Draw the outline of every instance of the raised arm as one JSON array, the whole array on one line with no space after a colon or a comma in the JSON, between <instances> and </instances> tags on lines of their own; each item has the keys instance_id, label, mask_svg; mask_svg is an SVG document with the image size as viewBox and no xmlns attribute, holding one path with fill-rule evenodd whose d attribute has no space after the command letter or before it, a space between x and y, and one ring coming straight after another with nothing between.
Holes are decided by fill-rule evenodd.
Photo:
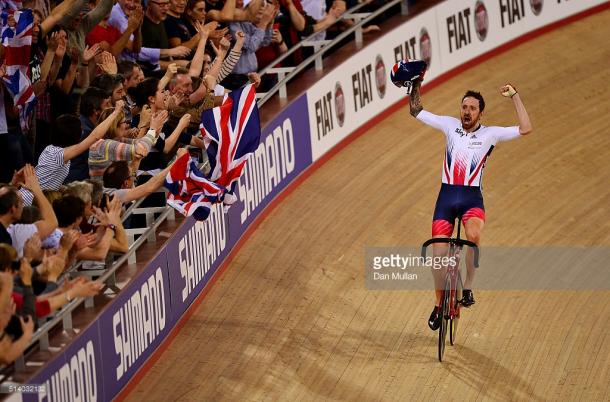
<instances>
[{"instance_id":1,"label":"raised arm","mask_svg":"<svg viewBox=\"0 0 610 402\"><path fill-rule=\"evenodd\" d=\"M87 34L107 16L109 15L112 9L113 5L113 0L100 0L97 4L95 8L86 15L81 22L81 29L84 31L85 35Z\"/></svg>"},{"instance_id":2,"label":"raised arm","mask_svg":"<svg viewBox=\"0 0 610 402\"><path fill-rule=\"evenodd\" d=\"M533 129L529 116L521 99L519 94L515 88L510 84L505 84L501 89L501 94L505 97L510 97L513 101L514 106L516 111L519 123L519 131L521 135L526 135L531 133Z\"/></svg>"},{"instance_id":3,"label":"raised arm","mask_svg":"<svg viewBox=\"0 0 610 402\"><path fill-rule=\"evenodd\" d=\"M158 85L158 89L162 90L166 90L165 89L178 70L178 68L177 64L173 63L168 66L168 67L164 75L159 81Z\"/></svg>"},{"instance_id":4,"label":"raised arm","mask_svg":"<svg viewBox=\"0 0 610 402\"><path fill-rule=\"evenodd\" d=\"M162 186L164 185L165 179L171 168L173 164L172 163L159 173L146 182L134 188L126 190L122 200L123 203L127 203L136 199L143 198L152 193ZM177 152L177 156L174 162L187 152L185 148L180 148Z\"/></svg>"},{"instance_id":5,"label":"raised arm","mask_svg":"<svg viewBox=\"0 0 610 402\"><path fill-rule=\"evenodd\" d=\"M420 93L421 83L421 79L418 79L413 82L412 90L410 96L410 113L413 117L417 117L417 116L423 109L421 101Z\"/></svg>"},{"instance_id":6,"label":"raised arm","mask_svg":"<svg viewBox=\"0 0 610 402\"><path fill-rule=\"evenodd\" d=\"M139 30L141 25L143 21L143 12L141 6L138 6L131 14L128 19L127 29L123 32L119 39L111 46L110 51L115 57L119 57L124 48L128 48L129 41L132 34L134 35L134 42L132 42L130 51L139 52L141 45L141 34L139 34L140 42L137 49L133 49L133 44L138 36L136 34Z\"/></svg>"},{"instance_id":7,"label":"raised arm","mask_svg":"<svg viewBox=\"0 0 610 402\"><path fill-rule=\"evenodd\" d=\"M50 235L58 226L58 222L52 206L43 193L34 169L31 165L26 165L24 169L24 183L26 188L34 195L34 199L40 211L42 219L34 223L37 227L39 236L43 239Z\"/></svg>"},{"instance_id":8,"label":"raised arm","mask_svg":"<svg viewBox=\"0 0 610 402\"><path fill-rule=\"evenodd\" d=\"M200 32L200 37L198 45L190 65L189 70L189 75L192 77L197 77L201 74L203 63L205 48L210 31L215 30L218 24L216 21L213 21L201 27Z\"/></svg>"},{"instance_id":9,"label":"raised arm","mask_svg":"<svg viewBox=\"0 0 610 402\"><path fill-rule=\"evenodd\" d=\"M177 141L181 134L188 126L190 122L191 118L191 114L184 114L180 119L178 124L170 136L166 138L164 147L163 152L167 154L172 150Z\"/></svg>"},{"instance_id":10,"label":"raised arm","mask_svg":"<svg viewBox=\"0 0 610 402\"><path fill-rule=\"evenodd\" d=\"M123 101L117 101L114 111L103 121L98 125L94 129L86 138L79 143L71 146L64 149L64 161L66 162L81 154L91 147L97 140L102 139L110 127L112 123L116 118L118 114L122 112L124 103Z\"/></svg>"},{"instance_id":11,"label":"raised arm","mask_svg":"<svg viewBox=\"0 0 610 402\"><path fill-rule=\"evenodd\" d=\"M40 27L42 31L42 36L44 36L50 32L62 19L66 15L74 14L74 17L81 10L77 7L74 7L76 0L68 0L61 2L52 10L50 15L41 22Z\"/></svg>"}]
</instances>

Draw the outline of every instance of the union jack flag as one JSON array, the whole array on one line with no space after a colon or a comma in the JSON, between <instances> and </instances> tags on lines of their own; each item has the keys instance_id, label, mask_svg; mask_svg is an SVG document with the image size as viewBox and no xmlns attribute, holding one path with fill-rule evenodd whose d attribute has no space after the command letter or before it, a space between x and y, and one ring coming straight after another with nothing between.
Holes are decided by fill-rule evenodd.
<instances>
[{"instance_id":1,"label":"union jack flag","mask_svg":"<svg viewBox=\"0 0 610 402\"><path fill-rule=\"evenodd\" d=\"M29 66L31 49L33 26L33 15L30 9L15 11L13 7L15 2L4 2L1 18L2 22L1 37L5 52L4 64L5 66L5 74L3 78L4 85L14 99L15 105L19 108L21 125L23 129L27 129L28 125L28 118L34 106L35 97L31 82L29 75ZM13 16L16 25L12 28L8 23L9 15Z\"/></svg>"},{"instance_id":2,"label":"union jack flag","mask_svg":"<svg viewBox=\"0 0 610 402\"><path fill-rule=\"evenodd\" d=\"M250 154L256 150L260 142L260 122L254 86L250 84L227 95L221 106L203 112L201 118L201 128L211 169L209 174L205 177L186 153L175 162L166 178L165 186L169 189L168 204L187 216L192 216L198 220L205 220L209 216L211 204L223 202L226 206L233 204L237 199L234 193L235 187Z\"/></svg>"}]
</instances>

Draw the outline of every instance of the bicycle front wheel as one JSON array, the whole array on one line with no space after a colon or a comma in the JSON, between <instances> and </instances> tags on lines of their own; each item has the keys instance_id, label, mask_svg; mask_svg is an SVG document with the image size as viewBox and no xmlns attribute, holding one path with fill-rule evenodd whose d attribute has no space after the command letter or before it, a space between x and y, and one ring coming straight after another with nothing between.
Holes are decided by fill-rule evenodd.
<instances>
[{"instance_id":1,"label":"bicycle front wheel","mask_svg":"<svg viewBox=\"0 0 610 402\"><path fill-rule=\"evenodd\" d=\"M450 291L449 282L447 282L443 296L442 300L441 311L442 316L441 319L441 325L439 329L438 355L439 361L443 362L442 361L445 349L446 337L448 328L450 311L449 307L449 303Z\"/></svg>"},{"instance_id":2,"label":"bicycle front wheel","mask_svg":"<svg viewBox=\"0 0 610 402\"><path fill-rule=\"evenodd\" d=\"M453 346L455 343L460 315L460 309L461 305L460 302L463 296L463 287L461 277L458 273L457 287L455 293L455 297L451 301L454 305L455 313L453 317L451 318L449 328L450 340L450 344Z\"/></svg>"}]
</instances>

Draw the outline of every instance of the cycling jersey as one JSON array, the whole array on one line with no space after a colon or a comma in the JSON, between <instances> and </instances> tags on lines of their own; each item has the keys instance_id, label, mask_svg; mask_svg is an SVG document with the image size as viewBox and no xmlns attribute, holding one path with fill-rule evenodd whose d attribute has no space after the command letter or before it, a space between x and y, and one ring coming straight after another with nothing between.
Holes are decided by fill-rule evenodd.
<instances>
[{"instance_id":1,"label":"cycling jersey","mask_svg":"<svg viewBox=\"0 0 610 402\"><path fill-rule=\"evenodd\" d=\"M417 119L430 126L442 131L446 138L446 149L442 172L442 182L447 184L469 186L481 186L482 174L486 161L497 142L510 140L520 137L519 126L506 127L488 126L481 125L475 131L468 133L462 128L461 120L448 116L438 116L422 109L417 116Z\"/></svg>"}]
</instances>

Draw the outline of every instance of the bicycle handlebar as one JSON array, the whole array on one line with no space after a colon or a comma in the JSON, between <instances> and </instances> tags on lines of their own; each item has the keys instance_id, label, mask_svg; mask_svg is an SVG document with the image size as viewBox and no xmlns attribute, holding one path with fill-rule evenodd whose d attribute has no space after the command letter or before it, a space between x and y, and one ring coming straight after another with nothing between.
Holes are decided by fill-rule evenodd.
<instances>
[{"instance_id":1,"label":"bicycle handlebar","mask_svg":"<svg viewBox=\"0 0 610 402\"><path fill-rule=\"evenodd\" d=\"M427 248L430 244L439 243L449 243L456 244L462 246L468 246L474 249L474 265L477 269L479 266L479 251L478 246L474 243L470 241L461 239L449 238L432 238L423 243L422 248L422 254L421 252L422 257L426 258L426 254Z\"/></svg>"}]
</instances>

